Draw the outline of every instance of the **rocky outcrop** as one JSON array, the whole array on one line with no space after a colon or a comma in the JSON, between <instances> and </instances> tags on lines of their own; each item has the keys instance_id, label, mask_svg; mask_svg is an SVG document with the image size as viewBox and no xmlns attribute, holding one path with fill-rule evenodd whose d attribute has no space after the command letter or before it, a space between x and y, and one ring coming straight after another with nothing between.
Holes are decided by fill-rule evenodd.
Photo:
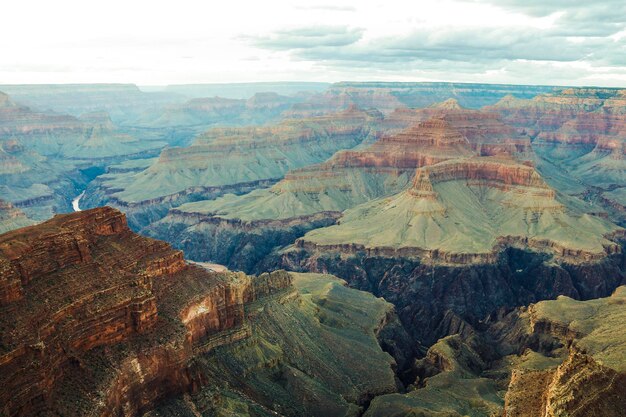
<instances>
[{"instance_id":1,"label":"rocky outcrop","mask_svg":"<svg viewBox=\"0 0 626 417\"><path fill-rule=\"evenodd\" d=\"M185 369L195 347L205 342L217 333L243 325L244 317L243 304L292 285L289 275L279 273L256 280L243 276L215 275L185 263L181 252L171 250L166 243L140 237L132 233L126 224L123 214L108 207L67 215L62 215L40 225L18 230L0 236L2 278L0 307L2 328L2 396L3 412L8 415L30 415L55 407L73 409L89 415L114 414L134 415L169 391L190 390L195 382ZM123 350L105 354L105 361L116 359L116 371L90 357L93 351L106 346L119 346ZM86 386L74 394L74 402L64 403L76 378L86 378ZM140 342L139 334L152 339L151 343ZM158 387L160 380L172 385ZM93 396L98 386L97 401Z\"/></svg>"},{"instance_id":2,"label":"rocky outcrop","mask_svg":"<svg viewBox=\"0 0 626 417\"><path fill-rule=\"evenodd\" d=\"M299 275L278 271L253 277L231 272L215 273L185 262L181 252L170 249L168 244L133 234L122 213L106 207L58 216L46 222L0 235L0 384L0 412L6 416L50 414L97 416L138 416L184 396L194 403L194 408L216 412L230 408L220 398L291 416L336 413L356 415L371 397L396 390L394 360L378 345L379 334L386 346L404 346L408 337L400 331L391 305L368 294L350 289L334 277ZM327 352L327 345L342 346L341 360ZM339 311L338 321L322 323ZM315 393L314 399L307 399L303 392ZM284 377L292 381L286 386L280 382ZM284 339L286 332L294 338Z\"/></svg>"},{"instance_id":3,"label":"rocky outcrop","mask_svg":"<svg viewBox=\"0 0 626 417\"><path fill-rule=\"evenodd\" d=\"M618 416L623 413L625 397L624 334L620 330L624 316L623 303L626 287L621 286L610 297L578 302L566 296L511 310L504 309L484 320L474 329L442 338L429 348L423 358L415 361L412 377L413 381L406 392L384 395L373 399L365 415L370 416L397 416L413 413L426 416L451 415L501 416L505 417L558 416Z\"/></svg>"},{"instance_id":4,"label":"rocky outcrop","mask_svg":"<svg viewBox=\"0 0 626 417\"><path fill-rule=\"evenodd\" d=\"M510 384L506 393L503 417L558 416L562 415L577 416L599 415L616 417L621 415L626 405L624 384L626 380L626 373L621 373L599 364L592 356L573 350L563 363L555 369L530 371L513 370Z\"/></svg>"},{"instance_id":5,"label":"rocky outcrop","mask_svg":"<svg viewBox=\"0 0 626 417\"><path fill-rule=\"evenodd\" d=\"M619 416L626 405L624 384L626 376L623 359L624 336L617 329L624 318L621 304L624 298L624 287L619 287L611 297L581 302L564 297L551 301L545 301L511 313L502 319L504 323L512 323L504 333L530 335L521 346L529 346L548 356L560 358L560 364L532 370L514 368L505 398L504 415L508 417L515 416L555 416L562 415L581 416L594 415ZM536 344L536 340L551 338L561 343ZM569 347L563 353L562 345Z\"/></svg>"}]
</instances>

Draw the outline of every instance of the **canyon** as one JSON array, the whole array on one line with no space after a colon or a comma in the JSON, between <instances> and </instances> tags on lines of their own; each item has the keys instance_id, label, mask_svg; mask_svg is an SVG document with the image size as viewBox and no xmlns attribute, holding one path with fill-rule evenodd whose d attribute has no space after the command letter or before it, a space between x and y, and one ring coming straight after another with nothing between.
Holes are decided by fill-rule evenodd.
<instances>
[{"instance_id":1,"label":"canyon","mask_svg":"<svg viewBox=\"0 0 626 417\"><path fill-rule=\"evenodd\" d=\"M626 405L623 326L626 273L626 157L626 89L443 83L343 82L339 83L264 83L137 88L131 85L0 86L0 123L0 384L0 415L172 416L227 415L262 416L619 416Z\"/></svg>"},{"instance_id":2,"label":"canyon","mask_svg":"<svg viewBox=\"0 0 626 417\"><path fill-rule=\"evenodd\" d=\"M252 276L239 272L211 272L200 265L186 262L181 253L163 242L132 233L121 211L105 207L56 216L48 221L0 235L0 368L2 413L7 416L52 414L98 416L224 415L230 413L249 416L296 415L399 416L408 414L485 416L594 415L619 416L624 406L624 332L614 330L623 325L625 286L618 287L611 296L582 302L565 296L527 306L495 311L476 327L450 314L440 323L456 330L423 351L403 328L393 305L368 293L351 288L333 275L279 271ZM577 396L582 388L591 395Z\"/></svg>"}]
</instances>

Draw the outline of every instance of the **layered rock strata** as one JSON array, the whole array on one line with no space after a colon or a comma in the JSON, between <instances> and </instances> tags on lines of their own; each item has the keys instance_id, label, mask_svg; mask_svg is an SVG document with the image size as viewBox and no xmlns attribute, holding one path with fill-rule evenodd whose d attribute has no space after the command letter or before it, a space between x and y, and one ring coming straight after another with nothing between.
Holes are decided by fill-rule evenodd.
<instances>
[{"instance_id":1,"label":"layered rock strata","mask_svg":"<svg viewBox=\"0 0 626 417\"><path fill-rule=\"evenodd\" d=\"M376 336L393 323L395 319L392 306L367 294L352 290L333 277L301 275L296 278L282 271L252 277L239 273L213 273L185 262L181 252L170 249L166 243L138 236L129 229L123 214L107 207L58 216L46 222L0 235L0 411L7 416L51 414L97 416L111 415L136 416L191 393L195 409L219 413L226 411L232 402L265 411L261 415L278 412L284 415L326 415L330 412L356 416L370 397L396 390L393 358L381 350ZM325 343L347 346L340 361L329 354ZM329 319L338 312L331 305L340 307L341 324L323 324L322 314ZM300 336L292 342L284 342L285 328ZM359 307L353 311L341 302L352 297ZM292 381L285 386L275 379L278 374ZM313 401L301 396L306 392L315 393ZM365 357L369 358L366 366L355 367Z\"/></svg>"},{"instance_id":2,"label":"layered rock strata","mask_svg":"<svg viewBox=\"0 0 626 417\"><path fill-rule=\"evenodd\" d=\"M164 216L169 208L191 201L215 198L226 193L244 193L260 187L266 187L282 178L288 170L323 161L339 149L354 147L375 132L370 127L370 123L380 117L352 108L344 112L319 118L284 122L274 126L238 128L219 128L213 129L198 137L192 146L184 148L171 148L164 150L157 161L143 172L101 176L98 183L88 190L85 201L88 207L106 203L118 207L127 213L133 228L142 227Z\"/></svg>"},{"instance_id":3,"label":"layered rock strata","mask_svg":"<svg viewBox=\"0 0 626 417\"><path fill-rule=\"evenodd\" d=\"M565 294L578 298L605 296L622 282L624 274L620 239L624 238L624 230L603 218L579 212L563 205L533 167L508 159L481 157L448 161L418 169L411 188L392 197L375 200L346 211L339 224L309 232L292 247L281 251L276 262L291 268L330 272L347 279L354 286L372 291L396 304L406 325L414 330L417 337L430 344L445 334L433 334L446 311L451 310L471 323L501 306L523 305L536 300Z\"/></svg>"},{"instance_id":4,"label":"layered rock strata","mask_svg":"<svg viewBox=\"0 0 626 417\"><path fill-rule=\"evenodd\" d=\"M169 212L168 216L143 231L148 235L170 241L196 260L210 260L250 272L264 269L263 259L275 248L289 244L309 230L327 226L337 221L345 210L374 199L398 193L409 186L416 168L435 164L446 160L492 154L519 157L528 156L530 140L501 123L495 114L461 109L456 102L449 102L439 107L412 112L413 118L431 117L397 133L385 135L372 145L356 150L339 151L326 162L289 172L285 178L269 189L257 190L243 196L228 195L214 200L185 204Z\"/></svg>"},{"instance_id":5,"label":"layered rock strata","mask_svg":"<svg viewBox=\"0 0 626 417\"><path fill-rule=\"evenodd\" d=\"M537 157L537 168L548 178L554 186L571 195L577 195L595 203L606 210L609 216L622 224L624 220L624 200L614 195L620 194L625 180L626 164L626 146L624 140L626 136L626 90L572 88L529 99L504 98L489 109L499 113L508 123L529 134L533 139L533 148Z\"/></svg>"}]
</instances>

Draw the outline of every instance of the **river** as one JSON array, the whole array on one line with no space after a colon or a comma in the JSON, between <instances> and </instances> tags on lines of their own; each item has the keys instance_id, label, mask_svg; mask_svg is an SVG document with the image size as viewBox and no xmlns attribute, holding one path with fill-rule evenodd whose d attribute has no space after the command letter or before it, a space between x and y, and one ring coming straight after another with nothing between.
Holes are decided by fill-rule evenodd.
<instances>
[{"instance_id":1,"label":"river","mask_svg":"<svg viewBox=\"0 0 626 417\"><path fill-rule=\"evenodd\" d=\"M76 212L81 211L80 207L79 206L80 199L84 196L85 192L84 190L83 192L72 200L72 206L74 211Z\"/></svg>"}]
</instances>

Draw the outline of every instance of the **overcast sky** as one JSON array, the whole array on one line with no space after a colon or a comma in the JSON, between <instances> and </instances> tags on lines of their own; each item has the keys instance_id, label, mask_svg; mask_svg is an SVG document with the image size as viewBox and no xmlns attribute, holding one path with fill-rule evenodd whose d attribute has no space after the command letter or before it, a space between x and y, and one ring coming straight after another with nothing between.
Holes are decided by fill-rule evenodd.
<instances>
[{"instance_id":1,"label":"overcast sky","mask_svg":"<svg viewBox=\"0 0 626 417\"><path fill-rule=\"evenodd\" d=\"M260 0L256 1L220 0L215 1L161 0L53 1L5 0L1 8L0 41L0 83L47 83L128 82L145 85L215 82L379 80L400 81L454 81L535 84L626 86L626 0L396 0L374 1L313 0L303 1Z\"/></svg>"}]
</instances>

